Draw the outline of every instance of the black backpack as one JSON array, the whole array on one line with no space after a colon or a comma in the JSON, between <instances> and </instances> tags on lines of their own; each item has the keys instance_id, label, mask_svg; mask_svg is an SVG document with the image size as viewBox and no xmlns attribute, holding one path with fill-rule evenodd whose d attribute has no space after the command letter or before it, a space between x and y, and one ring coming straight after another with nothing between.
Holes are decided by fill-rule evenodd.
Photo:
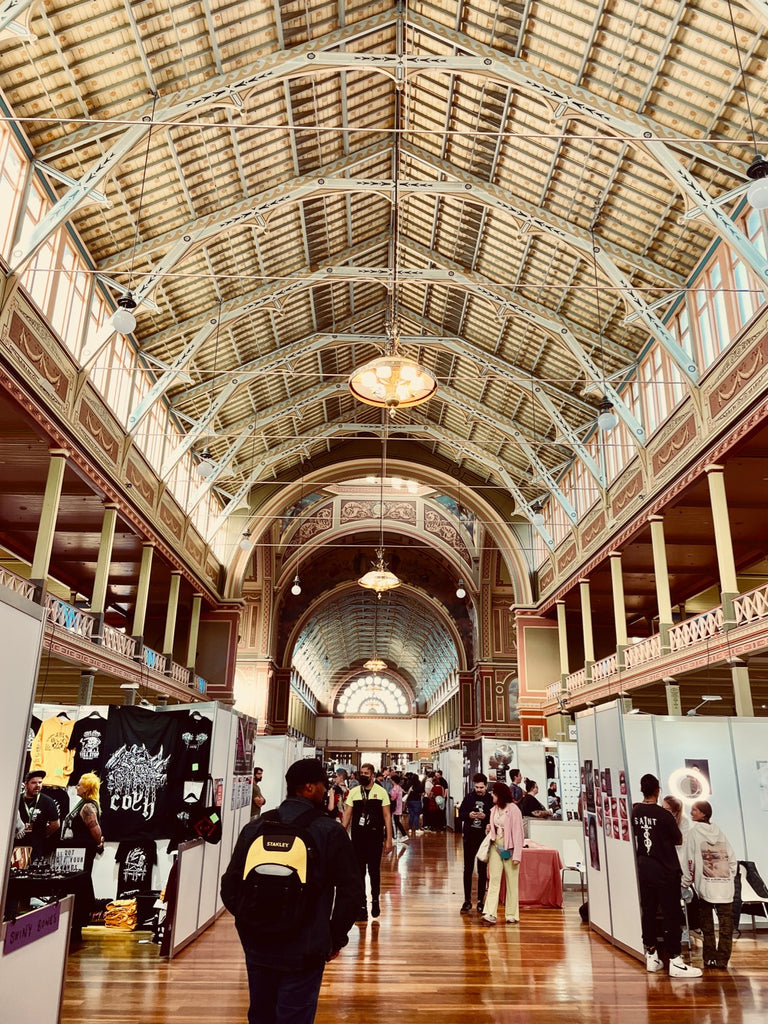
<instances>
[{"instance_id":1,"label":"black backpack","mask_svg":"<svg viewBox=\"0 0 768 1024\"><path fill-rule=\"evenodd\" d=\"M261 814L258 831L247 852L235 915L238 931L259 938L284 938L296 934L310 919L315 906L316 894L317 851L308 829L309 824L325 812L311 807L291 823L281 821L276 810Z\"/></svg>"}]
</instances>

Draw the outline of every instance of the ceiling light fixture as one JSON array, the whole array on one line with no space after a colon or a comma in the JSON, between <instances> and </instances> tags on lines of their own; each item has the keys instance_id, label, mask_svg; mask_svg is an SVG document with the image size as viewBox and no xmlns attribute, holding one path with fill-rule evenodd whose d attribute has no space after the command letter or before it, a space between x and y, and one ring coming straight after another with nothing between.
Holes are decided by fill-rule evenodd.
<instances>
[{"instance_id":1,"label":"ceiling light fixture","mask_svg":"<svg viewBox=\"0 0 768 1024\"><path fill-rule=\"evenodd\" d=\"M298 555L295 575L291 589L292 596L299 596L302 592L300 577L299 573L301 558L301 521L296 533ZM300 484L300 498L297 512L300 522L303 511L303 498L304 482L303 456L300 455L301 459L300 468L301 479Z\"/></svg>"},{"instance_id":2,"label":"ceiling light fixture","mask_svg":"<svg viewBox=\"0 0 768 1024\"><path fill-rule=\"evenodd\" d=\"M687 716L693 716L697 715L698 709L710 702L718 702L723 700L722 696L718 695L704 694L706 695L701 695L700 703L687 712Z\"/></svg>"},{"instance_id":3,"label":"ceiling light fixture","mask_svg":"<svg viewBox=\"0 0 768 1024\"><path fill-rule=\"evenodd\" d=\"M763 210L768 209L768 162L762 157L757 148L757 140L746 81L746 77L732 9L731 0L728 0L729 17L738 61L742 88L746 105L752 143L755 154L753 161L746 170L746 175L751 181L746 192L748 202L757 210Z\"/></svg>"},{"instance_id":4,"label":"ceiling light fixture","mask_svg":"<svg viewBox=\"0 0 768 1024\"><path fill-rule=\"evenodd\" d=\"M466 597L466 590L463 582L460 578L456 590L456 597L461 600Z\"/></svg>"},{"instance_id":5,"label":"ceiling light fixture","mask_svg":"<svg viewBox=\"0 0 768 1024\"><path fill-rule=\"evenodd\" d=\"M216 470L217 465L207 444L200 453L200 460L197 465L197 472L204 481L211 477Z\"/></svg>"},{"instance_id":6,"label":"ceiling light fixture","mask_svg":"<svg viewBox=\"0 0 768 1024\"><path fill-rule=\"evenodd\" d=\"M132 293L133 275L136 249L138 244L149 156L158 93L154 93L145 153L140 189L139 202L134 233L129 270L128 285L124 293L117 301L117 308L112 317L111 322L116 332L125 335L131 334L137 326L137 321L133 311L138 307Z\"/></svg>"},{"instance_id":7,"label":"ceiling light fixture","mask_svg":"<svg viewBox=\"0 0 768 1024\"><path fill-rule=\"evenodd\" d=\"M297 569L291 588L291 594L294 596L298 596L302 593L302 589L299 574Z\"/></svg>"},{"instance_id":8,"label":"ceiling light fixture","mask_svg":"<svg viewBox=\"0 0 768 1024\"><path fill-rule=\"evenodd\" d=\"M531 506L532 516L531 520L533 525L538 528L544 527L546 521L543 512L543 507L540 500L535 500Z\"/></svg>"},{"instance_id":9,"label":"ceiling light fixture","mask_svg":"<svg viewBox=\"0 0 768 1024\"><path fill-rule=\"evenodd\" d=\"M387 669L387 663L378 656L378 619L379 599L374 604L374 623L373 646L373 657L366 661L363 666L366 670L377 673Z\"/></svg>"},{"instance_id":10,"label":"ceiling light fixture","mask_svg":"<svg viewBox=\"0 0 768 1024\"><path fill-rule=\"evenodd\" d=\"M239 543L239 546L241 550L246 552L250 550L251 544L251 535L250 531L246 530L242 533L242 538Z\"/></svg>"},{"instance_id":11,"label":"ceiling light fixture","mask_svg":"<svg viewBox=\"0 0 768 1024\"><path fill-rule=\"evenodd\" d=\"M376 551L377 558L371 570L363 575L358 581L359 586L375 591L380 599L381 593L400 587L401 582L397 576L388 570L384 558L384 505L383 494L386 469L387 435L388 437L386 414L382 413L382 463L379 481L380 487L379 514L379 545Z\"/></svg>"},{"instance_id":12,"label":"ceiling light fixture","mask_svg":"<svg viewBox=\"0 0 768 1024\"><path fill-rule=\"evenodd\" d=\"M600 292L598 276L598 265L597 258L598 248L595 244L594 229L595 220L599 211L596 210L594 218L590 227L592 250L595 297L597 313L600 355L600 369L603 375L603 391L605 387L605 364L602 321L600 303ZM618 424L618 417L615 412L613 404L604 393L598 407L597 425L599 430L605 433L614 429Z\"/></svg>"},{"instance_id":13,"label":"ceiling light fixture","mask_svg":"<svg viewBox=\"0 0 768 1024\"><path fill-rule=\"evenodd\" d=\"M384 355L373 359L354 371L349 379L349 388L354 397L366 404L389 410L391 415L399 408L410 408L428 401L437 390L437 380L432 371L399 352L400 328L398 307L399 291L398 267L400 255L399 220L399 190L400 166L399 131L395 130L394 143L394 180L391 222L391 283L388 334ZM401 98L398 90L395 99L395 126L399 128Z\"/></svg>"}]
</instances>

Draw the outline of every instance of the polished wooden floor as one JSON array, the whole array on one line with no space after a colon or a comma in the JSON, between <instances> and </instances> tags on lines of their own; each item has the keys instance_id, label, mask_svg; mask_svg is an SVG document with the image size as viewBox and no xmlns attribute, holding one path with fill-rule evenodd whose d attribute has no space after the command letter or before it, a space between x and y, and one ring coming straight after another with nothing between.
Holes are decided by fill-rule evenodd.
<instances>
[{"instance_id":1,"label":"polished wooden floor","mask_svg":"<svg viewBox=\"0 0 768 1024\"><path fill-rule=\"evenodd\" d=\"M477 913L461 916L461 840L451 834L418 836L384 861L381 919L354 927L342 956L326 968L316 1024L403 1022L410 1024L465 1024L474 1018L506 1024L682 1024L765 1024L768 1019L768 931L753 938L750 930L736 941L730 972L709 972L697 982L672 981L665 975L650 975L638 961L616 949L579 922L580 893L567 893L565 910L523 909L519 926L481 927ZM70 955L61 1021L68 1024L198 1024L203 1019L225 1024L245 1023L248 998L243 958L231 918L226 915L170 963L161 960L145 933L105 934L103 929L86 929L84 945ZM694 949L693 962L701 964L700 949Z\"/></svg>"}]
</instances>

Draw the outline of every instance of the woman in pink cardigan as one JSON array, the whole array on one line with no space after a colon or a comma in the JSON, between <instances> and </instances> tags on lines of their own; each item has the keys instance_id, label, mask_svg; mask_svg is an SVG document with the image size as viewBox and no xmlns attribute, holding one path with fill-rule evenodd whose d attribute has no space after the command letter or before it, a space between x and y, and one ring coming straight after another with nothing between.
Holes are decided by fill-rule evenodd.
<instances>
[{"instance_id":1,"label":"woman in pink cardigan","mask_svg":"<svg viewBox=\"0 0 768 1024\"><path fill-rule=\"evenodd\" d=\"M492 837L488 860L489 885L485 900L482 924L489 926L496 925L502 870L506 881L506 893L505 906L507 923L516 924L519 919L518 882L524 839L522 814L514 801L509 787L505 783L495 782L491 789L493 805L487 830Z\"/></svg>"}]
</instances>

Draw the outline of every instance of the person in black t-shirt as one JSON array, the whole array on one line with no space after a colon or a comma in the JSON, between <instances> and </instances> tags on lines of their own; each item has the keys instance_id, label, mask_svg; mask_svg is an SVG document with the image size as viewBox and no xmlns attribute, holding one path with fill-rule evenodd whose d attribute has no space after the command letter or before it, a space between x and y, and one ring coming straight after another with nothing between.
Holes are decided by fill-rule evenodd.
<instances>
[{"instance_id":1,"label":"person in black t-shirt","mask_svg":"<svg viewBox=\"0 0 768 1024\"><path fill-rule=\"evenodd\" d=\"M59 811L55 802L49 797L41 793L42 781L46 774L43 769L27 771L24 780L24 791L20 799L18 809L24 827L18 831L15 838L15 845L32 847L31 858L33 862L50 854L55 847L57 834L60 826Z\"/></svg>"},{"instance_id":2,"label":"person in black t-shirt","mask_svg":"<svg viewBox=\"0 0 768 1024\"><path fill-rule=\"evenodd\" d=\"M701 970L685 964L681 956L681 923L680 906L682 873L676 849L682 842L682 835L671 813L658 805L660 787L658 778L651 774L646 774L641 779L640 785L644 800L632 807L632 822L635 841L641 909L642 938L646 949L646 964L648 972L655 972L664 968L656 946L657 938L656 914L659 908L663 919L666 949L669 956L669 973L671 978L693 978L701 976Z\"/></svg>"}]
</instances>

